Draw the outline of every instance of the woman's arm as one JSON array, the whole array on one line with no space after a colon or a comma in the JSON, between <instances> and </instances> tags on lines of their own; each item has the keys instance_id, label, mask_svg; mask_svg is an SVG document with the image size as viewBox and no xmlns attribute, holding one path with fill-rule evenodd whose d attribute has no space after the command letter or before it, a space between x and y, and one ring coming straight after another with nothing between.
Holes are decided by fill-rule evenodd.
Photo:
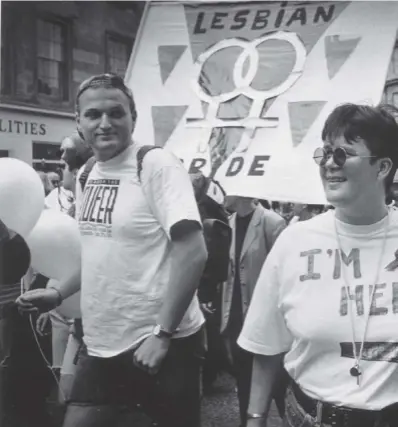
<instances>
[{"instance_id":1,"label":"woman's arm","mask_svg":"<svg viewBox=\"0 0 398 427\"><path fill-rule=\"evenodd\" d=\"M283 363L284 353L273 355L274 356L254 355L253 365L251 387L248 414L247 427L265 427L270 407L273 397L273 392L276 381L283 367ZM250 418L250 415L256 416L261 414L261 418Z\"/></svg>"}]
</instances>

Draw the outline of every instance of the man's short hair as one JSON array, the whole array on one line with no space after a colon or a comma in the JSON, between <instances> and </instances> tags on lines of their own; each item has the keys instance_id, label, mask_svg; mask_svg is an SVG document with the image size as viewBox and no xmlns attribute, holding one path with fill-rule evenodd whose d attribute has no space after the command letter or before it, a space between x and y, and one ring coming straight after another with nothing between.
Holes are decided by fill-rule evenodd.
<instances>
[{"instance_id":1,"label":"man's short hair","mask_svg":"<svg viewBox=\"0 0 398 427\"><path fill-rule=\"evenodd\" d=\"M387 193L391 185L398 166L398 125L393 115L394 106L381 106L374 107L366 105L361 105L346 103L335 108L326 120L322 133L322 141L333 140L341 136L349 143L353 144L360 139L364 140L372 156L379 158L387 158L391 159L393 165L390 173L385 181L385 186ZM371 163L375 163L375 159L369 159Z\"/></svg>"},{"instance_id":2,"label":"man's short hair","mask_svg":"<svg viewBox=\"0 0 398 427\"><path fill-rule=\"evenodd\" d=\"M73 133L73 134L64 138L63 137L63 141L67 139L72 143L71 147L67 147L65 150L61 148L60 153L61 159L65 161L70 171L81 168L93 154L91 147L80 137L78 133Z\"/></svg>"},{"instance_id":3,"label":"man's short hair","mask_svg":"<svg viewBox=\"0 0 398 427\"><path fill-rule=\"evenodd\" d=\"M76 99L76 112L78 115L80 110L79 101L80 97L87 89L92 88L103 88L118 89L122 91L127 97L129 101L130 108L132 116L134 120L137 118L137 114L134 100L133 95L131 90L126 86L122 77L118 75L110 73L95 75L87 79L81 83L77 92Z\"/></svg>"}]
</instances>

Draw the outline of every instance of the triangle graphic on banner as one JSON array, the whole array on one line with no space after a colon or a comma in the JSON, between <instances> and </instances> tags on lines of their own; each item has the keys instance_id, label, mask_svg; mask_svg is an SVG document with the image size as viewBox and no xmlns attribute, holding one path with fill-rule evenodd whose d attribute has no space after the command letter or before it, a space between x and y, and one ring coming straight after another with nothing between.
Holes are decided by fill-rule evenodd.
<instances>
[{"instance_id":1,"label":"triangle graphic on banner","mask_svg":"<svg viewBox=\"0 0 398 427\"><path fill-rule=\"evenodd\" d=\"M187 46L181 45L167 45L163 46L158 46L158 58L162 83L164 84L174 69L177 63L187 48Z\"/></svg>"},{"instance_id":2,"label":"triangle graphic on banner","mask_svg":"<svg viewBox=\"0 0 398 427\"><path fill-rule=\"evenodd\" d=\"M356 36L341 36L335 35L325 37L325 47L326 57L329 79L331 80L338 72L351 55L356 48L358 44L362 37Z\"/></svg>"},{"instance_id":3,"label":"triangle graphic on banner","mask_svg":"<svg viewBox=\"0 0 398 427\"><path fill-rule=\"evenodd\" d=\"M306 101L304 102L291 102L288 104L290 123L293 145L293 147L297 147L303 140L308 131L316 119L322 109L326 103L326 101Z\"/></svg>"},{"instance_id":4,"label":"triangle graphic on banner","mask_svg":"<svg viewBox=\"0 0 398 427\"><path fill-rule=\"evenodd\" d=\"M164 147L166 143L176 128L178 124L184 115L189 106L186 105L182 105L178 106L152 106L152 115L153 125L155 137L155 145L157 146Z\"/></svg>"}]
</instances>

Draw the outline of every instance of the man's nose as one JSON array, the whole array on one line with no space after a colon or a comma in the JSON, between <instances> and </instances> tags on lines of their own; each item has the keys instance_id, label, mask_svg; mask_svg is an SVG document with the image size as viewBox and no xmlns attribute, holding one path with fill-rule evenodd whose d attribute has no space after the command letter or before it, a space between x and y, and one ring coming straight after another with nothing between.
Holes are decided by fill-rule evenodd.
<instances>
[{"instance_id":1,"label":"man's nose","mask_svg":"<svg viewBox=\"0 0 398 427\"><path fill-rule=\"evenodd\" d=\"M108 116L105 112L104 114L102 114L100 125L100 128L105 129L112 127Z\"/></svg>"}]
</instances>

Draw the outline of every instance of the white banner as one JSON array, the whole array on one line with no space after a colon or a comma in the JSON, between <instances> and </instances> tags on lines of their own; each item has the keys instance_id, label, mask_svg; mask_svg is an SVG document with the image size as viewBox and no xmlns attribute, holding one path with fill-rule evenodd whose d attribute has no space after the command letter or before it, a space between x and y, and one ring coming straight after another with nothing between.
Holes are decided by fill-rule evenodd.
<instances>
[{"instance_id":1,"label":"white banner","mask_svg":"<svg viewBox=\"0 0 398 427\"><path fill-rule=\"evenodd\" d=\"M147 7L126 76L126 82L132 88L138 108L138 122L134 137L141 143L165 146L177 154L189 170L199 168L206 174L215 175L229 194L243 195L265 199L306 203L326 203L317 168L312 158L313 150L322 144L321 131L326 118L337 105L348 102L377 105L380 101L395 40L398 21L398 2L339 2L303 2L262 3L238 2L233 4L211 3L180 3L152 2Z\"/></svg>"}]
</instances>

